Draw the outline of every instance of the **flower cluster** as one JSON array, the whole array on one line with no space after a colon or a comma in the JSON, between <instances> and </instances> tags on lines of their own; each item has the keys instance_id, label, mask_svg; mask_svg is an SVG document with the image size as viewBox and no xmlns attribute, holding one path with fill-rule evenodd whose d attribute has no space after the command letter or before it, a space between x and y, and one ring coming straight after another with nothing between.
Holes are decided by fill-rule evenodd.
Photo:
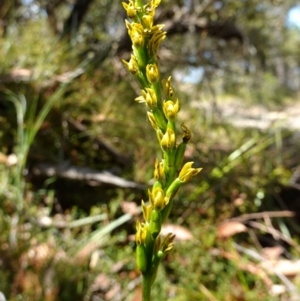
<instances>
[{"instance_id":1,"label":"flower cluster","mask_svg":"<svg viewBox=\"0 0 300 301\"><path fill-rule=\"evenodd\" d=\"M132 42L133 52L129 61L123 60L124 65L137 80L142 88L141 94L135 101L146 104L147 110L147 115L151 125L155 131L162 151L162 159L155 161L154 177L155 181L152 188L148 190L149 200L147 204L142 200L143 222L137 222L136 242L137 246L137 265L145 277L153 283L159 263L164 256L173 249L174 236L171 232L163 241L159 233L163 222L168 216L172 207L173 199L181 185L199 173L201 169L192 167L193 162L189 162L183 165L184 155L187 143L191 140L191 133L183 123L181 127L182 137L178 144L176 120L180 107L179 101L176 97L171 78L161 80L157 52L161 43L166 38L166 32L162 31L164 25L154 25L155 8L160 4L160 0L151 0L143 6L143 0L129 0L129 3L122 3L130 20L125 23Z\"/></svg>"}]
</instances>

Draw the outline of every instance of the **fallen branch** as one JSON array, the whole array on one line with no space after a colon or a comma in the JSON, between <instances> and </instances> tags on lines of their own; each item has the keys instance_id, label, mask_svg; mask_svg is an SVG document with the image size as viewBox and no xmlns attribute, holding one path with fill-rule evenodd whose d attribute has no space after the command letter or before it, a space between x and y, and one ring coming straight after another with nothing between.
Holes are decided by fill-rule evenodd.
<instances>
[{"instance_id":1,"label":"fallen branch","mask_svg":"<svg viewBox=\"0 0 300 301\"><path fill-rule=\"evenodd\" d=\"M0 82L2 83L23 82L29 82L36 79L39 75L39 73L31 69L19 68L17 69L12 69L9 73L5 74L0 74ZM55 82L62 83L67 83L71 81L75 78L83 74L85 70L81 67L71 71L65 72L59 75L54 75L50 78L49 79L44 81L43 86L47 87L48 86L52 86Z\"/></svg>"},{"instance_id":2,"label":"fallen branch","mask_svg":"<svg viewBox=\"0 0 300 301\"><path fill-rule=\"evenodd\" d=\"M67 179L81 181L86 181L89 185L93 185L108 184L124 188L129 188L140 189L144 190L146 187L145 185L126 180L111 173L107 171L99 171L88 168L83 167L71 166L54 166L47 164L41 164L33 167L32 171L35 176L57 177Z\"/></svg>"},{"instance_id":3,"label":"fallen branch","mask_svg":"<svg viewBox=\"0 0 300 301\"><path fill-rule=\"evenodd\" d=\"M234 221L245 222L252 219L260 219L268 217L270 218L289 217L293 217L295 216L295 212L286 210L284 211L270 211L260 212L248 214L244 214L240 216L229 219L230 221Z\"/></svg>"}]
</instances>

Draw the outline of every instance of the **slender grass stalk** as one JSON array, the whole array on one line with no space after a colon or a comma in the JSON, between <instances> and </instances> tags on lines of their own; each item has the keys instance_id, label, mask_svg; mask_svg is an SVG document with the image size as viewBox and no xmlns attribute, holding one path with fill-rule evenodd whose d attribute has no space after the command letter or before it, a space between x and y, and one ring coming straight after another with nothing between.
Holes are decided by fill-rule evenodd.
<instances>
[{"instance_id":1,"label":"slender grass stalk","mask_svg":"<svg viewBox=\"0 0 300 301\"><path fill-rule=\"evenodd\" d=\"M79 241L78 246L78 252L85 248L87 244L92 243L96 247L100 246L102 244L103 240L107 235L120 226L132 219L133 216L131 214L127 213L118 218L111 222L106 226L98 229L93 232L89 237Z\"/></svg>"},{"instance_id":2,"label":"slender grass stalk","mask_svg":"<svg viewBox=\"0 0 300 301\"><path fill-rule=\"evenodd\" d=\"M25 187L24 172L27 160L28 153L30 148L41 125L53 106L61 97L67 85L64 84L52 95L47 100L40 111L36 116L36 111L38 99L36 98L32 100L29 107L27 101L24 95L18 95L9 90L6 90L6 99L14 104L16 110L17 124L17 135L15 151L17 158L17 163L14 169L11 170L10 177L11 184L14 188L13 193L16 208L19 215L23 214L24 207L26 204L23 200Z\"/></svg>"},{"instance_id":3,"label":"slender grass stalk","mask_svg":"<svg viewBox=\"0 0 300 301\"><path fill-rule=\"evenodd\" d=\"M161 80L157 53L161 43L166 38L166 32L162 31L164 25L160 24L154 25L155 11L161 1L157 0L144 1L140 0L130 0L122 3L128 17L131 21L125 21L132 44L133 53L129 62L123 60L124 65L140 84L141 90L141 95L135 99L138 103L146 103L148 119L156 134L158 142L162 152L162 157L155 160L154 171L155 181L152 188L148 190L149 202L142 201L143 222L137 221L136 242L136 263L143 276L143 301L151 301L151 289L156 277L159 264L165 255L173 249L174 234L170 233L163 239L160 235L162 224L168 217L173 205L173 198L183 184L199 173L201 169L192 167L193 162L183 163L186 146L191 138L191 133L185 125L181 124L182 139L178 143L178 126L176 121L177 115L180 109L179 100L175 95L171 77Z\"/></svg>"}]
</instances>

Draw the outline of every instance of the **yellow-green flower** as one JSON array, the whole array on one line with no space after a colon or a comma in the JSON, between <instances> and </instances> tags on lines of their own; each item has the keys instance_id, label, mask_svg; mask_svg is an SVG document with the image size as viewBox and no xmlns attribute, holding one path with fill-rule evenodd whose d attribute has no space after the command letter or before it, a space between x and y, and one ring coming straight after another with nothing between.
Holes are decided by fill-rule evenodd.
<instances>
[{"instance_id":1,"label":"yellow-green flower","mask_svg":"<svg viewBox=\"0 0 300 301\"><path fill-rule=\"evenodd\" d=\"M149 3L145 5L145 9L146 13L154 17L155 14L155 10L158 6L160 4L161 0L151 0L153 1L149 1Z\"/></svg>"},{"instance_id":2,"label":"yellow-green flower","mask_svg":"<svg viewBox=\"0 0 300 301\"><path fill-rule=\"evenodd\" d=\"M132 0L129 0L129 3L128 4L124 2L122 2L122 4L123 6L126 11L128 17L130 18L134 18L136 15L136 9L134 4Z\"/></svg>"},{"instance_id":3,"label":"yellow-green flower","mask_svg":"<svg viewBox=\"0 0 300 301\"><path fill-rule=\"evenodd\" d=\"M161 43L165 38L166 36L166 32L162 32L161 29L164 25L157 25L153 27L152 26L152 31L151 29L152 35L148 43L148 52L150 57L155 58L156 58L158 49Z\"/></svg>"},{"instance_id":4,"label":"yellow-green flower","mask_svg":"<svg viewBox=\"0 0 300 301\"><path fill-rule=\"evenodd\" d=\"M147 233L147 229L145 224L138 221L137 220L136 229L136 243L139 244L144 244L146 241Z\"/></svg>"},{"instance_id":5,"label":"yellow-green flower","mask_svg":"<svg viewBox=\"0 0 300 301\"><path fill-rule=\"evenodd\" d=\"M169 76L169 78L167 80L163 79L162 82L162 86L166 97L168 98L172 98L174 94L174 89L171 82L171 76Z\"/></svg>"},{"instance_id":6,"label":"yellow-green flower","mask_svg":"<svg viewBox=\"0 0 300 301\"><path fill-rule=\"evenodd\" d=\"M172 250L174 245L173 240L174 242L175 235L171 233L168 233L163 242L161 245L161 250L162 250L164 254L168 253Z\"/></svg>"},{"instance_id":7,"label":"yellow-green flower","mask_svg":"<svg viewBox=\"0 0 300 301\"><path fill-rule=\"evenodd\" d=\"M136 57L132 54L131 53L131 58L129 62L125 61L126 60L122 60L123 63L128 70L128 71L134 75L138 74L139 70L138 62L137 61Z\"/></svg>"},{"instance_id":8,"label":"yellow-green flower","mask_svg":"<svg viewBox=\"0 0 300 301\"><path fill-rule=\"evenodd\" d=\"M153 129L158 130L157 122L156 121L153 113L148 111L147 114L149 120L151 125L153 128Z\"/></svg>"},{"instance_id":9,"label":"yellow-green flower","mask_svg":"<svg viewBox=\"0 0 300 301\"><path fill-rule=\"evenodd\" d=\"M176 117L179 111L179 103L178 98L175 103L171 100L168 100L164 102L163 107L164 113L167 119L170 120L174 120Z\"/></svg>"},{"instance_id":10,"label":"yellow-green flower","mask_svg":"<svg viewBox=\"0 0 300 301\"><path fill-rule=\"evenodd\" d=\"M148 222L150 221L151 214L152 210L152 206L150 205L147 206L143 200L142 201L142 209L144 220Z\"/></svg>"},{"instance_id":11,"label":"yellow-green flower","mask_svg":"<svg viewBox=\"0 0 300 301\"><path fill-rule=\"evenodd\" d=\"M167 205L168 199L166 199L164 193L163 189L157 187L153 189L153 191L150 190L148 191L150 202L153 207L154 208L160 211Z\"/></svg>"},{"instance_id":12,"label":"yellow-green flower","mask_svg":"<svg viewBox=\"0 0 300 301\"><path fill-rule=\"evenodd\" d=\"M197 175L201 170L203 168L192 168L192 164L193 166L194 162L187 162L183 167L180 172L179 174L179 178L182 182L186 182L190 180L193 176Z\"/></svg>"},{"instance_id":13,"label":"yellow-green flower","mask_svg":"<svg viewBox=\"0 0 300 301\"><path fill-rule=\"evenodd\" d=\"M146 103L149 108L152 109L156 107L157 107L157 98L154 90L150 88L146 88L145 90L142 90L142 96L136 97L138 98L134 99L140 103Z\"/></svg>"},{"instance_id":14,"label":"yellow-green flower","mask_svg":"<svg viewBox=\"0 0 300 301\"><path fill-rule=\"evenodd\" d=\"M143 47L145 39L144 38L144 31L143 26L139 23L134 23L136 22L131 23L126 20L125 19L126 26L128 30L128 33L132 41L133 46L139 48Z\"/></svg>"},{"instance_id":15,"label":"yellow-green flower","mask_svg":"<svg viewBox=\"0 0 300 301\"><path fill-rule=\"evenodd\" d=\"M164 179L164 175L165 177L164 172L163 163L158 161L158 159L155 160L155 161L154 178L159 181L163 181Z\"/></svg>"},{"instance_id":16,"label":"yellow-green flower","mask_svg":"<svg viewBox=\"0 0 300 301\"><path fill-rule=\"evenodd\" d=\"M156 84L158 82L159 78L159 70L157 65L155 64L148 64L146 67L146 76L150 84Z\"/></svg>"},{"instance_id":17,"label":"yellow-green flower","mask_svg":"<svg viewBox=\"0 0 300 301\"><path fill-rule=\"evenodd\" d=\"M151 33L151 31L153 24L153 16L149 15L144 15L141 20L141 24L142 24L144 28L144 32L149 33Z\"/></svg>"},{"instance_id":18,"label":"yellow-green flower","mask_svg":"<svg viewBox=\"0 0 300 301\"><path fill-rule=\"evenodd\" d=\"M168 151L172 150L175 146L176 142L175 137L176 139L174 131L170 128L168 127L165 134L163 136L160 142L161 146L164 151Z\"/></svg>"}]
</instances>

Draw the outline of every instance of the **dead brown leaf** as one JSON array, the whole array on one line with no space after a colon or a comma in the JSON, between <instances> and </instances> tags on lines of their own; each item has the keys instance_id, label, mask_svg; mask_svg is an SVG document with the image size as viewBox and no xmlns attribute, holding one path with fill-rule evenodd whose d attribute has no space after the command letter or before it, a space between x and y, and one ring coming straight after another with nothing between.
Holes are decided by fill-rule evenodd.
<instances>
[{"instance_id":1,"label":"dead brown leaf","mask_svg":"<svg viewBox=\"0 0 300 301\"><path fill-rule=\"evenodd\" d=\"M139 214L140 212L136 203L132 202L128 202L125 201L121 202L121 207L123 212L125 213L132 214L134 216Z\"/></svg>"},{"instance_id":2,"label":"dead brown leaf","mask_svg":"<svg viewBox=\"0 0 300 301\"><path fill-rule=\"evenodd\" d=\"M162 226L161 233L162 236L166 236L169 234L167 233L172 233L176 235L175 238L175 240L180 241L189 241L194 239L194 238L191 232L187 229L182 226L173 224L166 224Z\"/></svg>"},{"instance_id":3,"label":"dead brown leaf","mask_svg":"<svg viewBox=\"0 0 300 301\"><path fill-rule=\"evenodd\" d=\"M238 233L245 232L247 231L247 227L243 224L239 222L235 221L226 221L219 225L217 229L218 237L218 238L222 238L222 239L230 237Z\"/></svg>"},{"instance_id":4,"label":"dead brown leaf","mask_svg":"<svg viewBox=\"0 0 300 301\"><path fill-rule=\"evenodd\" d=\"M104 114L96 114L98 115L93 115L91 118L91 120L95 122L99 122L103 121L107 119L107 116Z\"/></svg>"},{"instance_id":5,"label":"dead brown leaf","mask_svg":"<svg viewBox=\"0 0 300 301\"><path fill-rule=\"evenodd\" d=\"M38 274L33 271L20 269L17 274L14 280L12 288L13 294L17 294L18 291L22 291L25 294L30 294L32 299L36 299L37 300L41 298L42 294L42 287Z\"/></svg>"},{"instance_id":6,"label":"dead brown leaf","mask_svg":"<svg viewBox=\"0 0 300 301\"><path fill-rule=\"evenodd\" d=\"M7 156L4 154L0 152L0 163L2 164L6 164L7 162Z\"/></svg>"},{"instance_id":7,"label":"dead brown leaf","mask_svg":"<svg viewBox=\"0 0 300 301\"><path fill-rule=\"evenodd\" d=\"M79 251L76 255L75 258L76 261L82 263L89 259L89 258L94 251L98 248L98 246L97 244L93 242L89 242L81 249Z\"/></svg>"},{"instance_id":8,"label":"dead brown leaf","mask_svg":"<svg viewBox=\"0 0 300 301\"><path fill-rule=\"evenodd\" d=\"M107 291L109 289L111 282L109 278L106 274L102 273L101 272L95 279L91 287L92 292L101 291Z\"/></svg>"},{"instance_id":9,"label":"dead brown leaf","mask_svg":"<svg viewBox=\"0 0 300 301\"><path fill-rule=\"evenodd\" d=\"M116 283L115 284L105 295L105 300L115 300L117 295L120 294L121 290L121 288L120 284Z\"/></svg>"},{"instance_id":10,"label":"dead brown leaf","mask_svg":"<svg viewBox=\"0 0 300 301\"><path fill-rule=\"evenodd\" d=\"M271 247L266 247L262 249L262 255L264 258L272 260L277 259L284 253L285 249L281 246L275 246Z\"/></svg>"},{"instance_id":11,"label":"dead brown leaf","mask_svg":"<svg viewBox=\"0 0 300 301\"><path fill-rule=\"evenodd\" d=\"M24 254L21 258L21 265L25 267L30 266L34 267L36 270L40 270L46 266L47 266L54 256L55 254L55 246L52 242L45 243L47 242L35 245L32 245L29 249L26 254Z\"/></svg>"},{"instance_id":12,"label":"dead brown leaf","mask_svg":"<svg viewBox=\"0 0 300 301\"><path fill-rule=\"evenodd\" d=\"M142 301L142 288L139 286L135 291L134 297L133 297L131 301Z\"/></svg>"},{"instance_id":13,"label":"dead brown leaf","mask_svg":"<svg viewBox=\"0 0 300 301\"><path fill-rule=\"evenodd\" d=\"M268 272L272 274L275 272L282 274L289 277L293 277L299 274L300 274L300 260L295 261L284 259L280 259L279 261L273 262L268 261L264 262L261 264Z\"/></svg>"}]
</instances>

